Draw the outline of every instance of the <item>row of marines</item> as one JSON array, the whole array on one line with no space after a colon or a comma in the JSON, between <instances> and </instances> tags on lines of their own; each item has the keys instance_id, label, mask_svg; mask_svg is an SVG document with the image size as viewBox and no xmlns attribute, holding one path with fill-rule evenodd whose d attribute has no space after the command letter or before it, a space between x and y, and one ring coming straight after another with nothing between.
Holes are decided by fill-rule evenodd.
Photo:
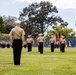
<instances>
[{"instance_id":1,"label":"row of marines","mask_svg":"<svg viewBox=\"0 0 76 75\"><path fill-rule=\"evenodd\" d=\"M42 33L41 32L38 36L37 41L38 48L38 52L40 52L40 54L43 54L43 50L45 42L45 38L44 38ZM60 39L60 42L58 44L60 48L61 53L62 52L65 52L66 41L63 35ZM32 37L30 36L32 35L29 35L26 41L26 42L28 46L28 52L32 51L32 44L34 41ZM52 35L49 41L51 49L51 52L54 52L55 46L56 41L55 40L53 37L53 35Z\"/></svg>"},{"instance_id":2,"label":"row of marines","mask_svg":"<svg viewBox=\"0 0 76 75\"><path fill-rule=\"evenodd\" d=\"M43 49L45 42L45 37L44 39L43 34L39 34L37 39L38 51L39 52L41 53L39 54L43 54ZM28 52L32 51L32 47L34 42L34 39L30 36L32 35L28 35L28 37L24 43L25 43L24 46L25 49L27 45L28 48ZM60 40L59 47L60 45L60 50L61 52L65 52L65 48L64 50L66 43L66 39L65 41L64 36L62 36L62 38ZM52 35L49 42L51 47L51 52L54 52L55 45L55 41L53 37L53 35ZM0 47L2 48L6 48L4 47L10 48L11 46L11 45L10 41L7 42L3 41L1 42L0 43Z\"/></svg>"}]
</instances>

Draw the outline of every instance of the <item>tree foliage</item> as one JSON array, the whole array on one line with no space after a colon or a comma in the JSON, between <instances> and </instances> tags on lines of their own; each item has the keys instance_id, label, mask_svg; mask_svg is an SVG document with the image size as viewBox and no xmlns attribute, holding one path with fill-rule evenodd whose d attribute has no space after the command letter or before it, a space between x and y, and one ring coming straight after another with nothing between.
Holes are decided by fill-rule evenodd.
<instances>
[{"instance_id":1,"label":"tree foliage","mask_svg":"<svg viewBox=\"0 0 76 75\"><path fill-rule=\"evenodd\" d=\"M64 21L60 18L61 17L57 15L58 11L56 7L57 6L53 6L52 3L51 3L47 1L48 2L42 2L42 1L38 4L39 3L34 3L30 5L27 7L23 8L23 10L24 11L20 12L20 17L19 17L21 21L22 19L23 24L24 22L23 28L25 28L25 31L30 33L27 34L33 33L37 33L35 34L42 32L40 33L44 33L47 29L49 26L57 25L57 23L61 23Z\"/></svg>"},{"instance_id":2,"label":"tree foliage","mask_svg":"<svg viewBox=\"0 0 76 75\"><path fill-rule=\"evenodd\" d=\"M55 34L58 36L61 35L65 36L66 38L71 37L75 37L75 33L72 28L64 28L61 26L55 26L52 30L48 31L47 36L47 37Z\"/></svg>"},{"instance_id":3,"label":"tree foliage","mask_svg":"<svg viewBox=\"0 0 76 75\"><path fill-rule=\"evenodd\" d=\"M61 26L64 28L68 26L68 22L65 22L61 23Z\"/></svg>"},{"instance_id":4,"label":"tree foliage","mask_svg":"<svg viewBox=\"0 0 76 75\"><path fill-rule=\"evenodd\" d=\"M5 31L5 26L3 24L3 19L4 18L0 17L0 33L4 33Z\"/></svg>"},{"instance_id":5,"label":"tree foliage","mask_svg":"<svg viewBox=\"0 0 76 75\"><path fill-rule=\"evenodd\" d=\"M6 16L1 17L3 18L3 24L5 27L5 32L3 32L8 34L13 27L15 26L15 21L18 19L16 17L10 16L6 17Z\"/></svg>"},{"instance_id":6,"label":"tree foliage","mask_svg":"<svg viewBox=\"0 0 76 75\"><path fill-rule=\"evenodd\" d=\"M5 28L6 29L5 33L8 34L9 34L9 33L14 26L12 25L6 25Z\"/></svg>"},{"instance_id":7,"label":"tree foliage","mask_svg":"<svg viewBox=\"0 0 76 75\"><path fill-rule=\"evenodd\" d=\"M15 21L18 19L16 17L10 16L6 17L6 16L1 17L3 18L3 25L5 26L9 25L13 25L14 26L15 25Z\"/></svg>"}]
</instances>

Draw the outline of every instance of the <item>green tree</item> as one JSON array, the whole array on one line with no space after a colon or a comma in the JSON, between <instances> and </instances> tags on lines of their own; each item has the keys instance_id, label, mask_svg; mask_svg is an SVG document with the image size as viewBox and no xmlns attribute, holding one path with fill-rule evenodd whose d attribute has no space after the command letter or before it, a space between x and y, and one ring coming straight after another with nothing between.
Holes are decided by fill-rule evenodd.
<instances>
[{"instance_id":1,"label":"green tree","mask_svg":"<svg viewBox=\"0 0 76 75\"><path fill-rule=\"evenodd\" d=\"M56 7L57 6L53 6L52 3L51 3L47 1L48 2L42 2L42 1L38 4L39 3L34 3L32 4L27 7L23 8L23 10L24 11L20 12L20 18L19 16L20 20L22 20L24 24L24 26L23 27L27 29L25 31L31 30L29 31L32 33L36 32L34 33L41 33L39 32L44 33L46 31L49 26L57 25L57 23L61 23L64 21L60 18L61 17L55 14L59 12L58 11ZM25 26L27 27L24 27Z\"/></svg>"},{"instance_id":2,"label":"green tree","mask_svg":"<svg viewBox=\"0 0 76 75\"><path fill-rule=\"evenodd\" d=\"M64 28L61 26L55 26L52 30L48 31L46 37L50 37L52 35L56 34L57 36L62 35L66 37L66 38L71 37L75 37L75 30L74 32L72 28Z\"/></svg>"},{"instance_id":3,"label":"green tree","mask_svg":"<svg viewBox=\"0 0 76 75\"><path fill-rule=\"evenodd\" d=\"M5 26L6 30L5 33L8 34L9 34L9 33L14 26L12 25L7 25Z\"/></svg>"},{"instance_id":4,"label":"green tree","mask_svg":"<svg viewBox=\"0 0 76 75\"><path fill-rule=\"evenodd\" d=\"M13 25L14 27L15 23L15 22L18 18L11 16L6 17L6 16L1 17L3 18L3 25L5 26L9 25Z\"/></svg>"},{"instance_id":5,"label":"green tree","mask_svg":"<svg viewBox=\"0 0 76 75\"><path fill-rule=\"evenodd\" d=\"M68 26L68 22L64 22L62 23L61 24L62 27L67 27Z\"/></svg>"},{"instance_id":6,"label":"green tree","mask_svg":"<svg viewBox=\"0 0 76 75\"><path fill-rule=\"evenodd\" d=\"M31 34L31 35L35 37L40 33L40 29L33 26L28 22L30 21L26 21L27 24L24 24L23 21L21 27L23 28L26 33L26 36Z\"/></svg>"},{"instance_id":7,"label":"green tree","mask_svg":"<svg viewBox=\"0 0 76 75\"><path fill-rule=\"evenodd\" d=\"M7 35L14 26L15 26L15 21L18 19L16 17L10 16L6 17L6 16L1 17L3 18L3 24L5 27L5 32Z\"/></svg>"},{"instance_id":8,"label":"green tree","mask_svg":"<svg viewBox=\"0 0 76 75\"><path fill-rule=\"evenodd\" d=\"M5 31L5 26L3 24L3 19L4 18L0 17L0 33L4 33Z\"/></svg>"}]
</instances>

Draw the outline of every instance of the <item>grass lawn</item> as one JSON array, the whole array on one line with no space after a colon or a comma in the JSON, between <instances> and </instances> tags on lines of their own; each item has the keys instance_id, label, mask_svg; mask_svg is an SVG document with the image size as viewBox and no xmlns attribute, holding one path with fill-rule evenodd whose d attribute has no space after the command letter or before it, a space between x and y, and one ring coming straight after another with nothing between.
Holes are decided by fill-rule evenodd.
<instances>
[{"instance_id":1,"label":"grass lawn","mask_svg":"<svg viewBox=\"0 0 76 75\"><path fill-rule=\"evenodd\" d=\"M21 65L19 66L15 66L13 63L13 61L12 48L8 49L9 48L2 49L4 48L0 48L0 75L76 75L76 48L66 48L65 53L61 53L59 49L55 49L55 52L53 53L51 53L50 48L44 48L44 54L40 54L37 49L37 47L34 48L33 46L33 51L31 52L27 52L27 48L23 48L21 58Z\"/></svg>"}]
</instances>

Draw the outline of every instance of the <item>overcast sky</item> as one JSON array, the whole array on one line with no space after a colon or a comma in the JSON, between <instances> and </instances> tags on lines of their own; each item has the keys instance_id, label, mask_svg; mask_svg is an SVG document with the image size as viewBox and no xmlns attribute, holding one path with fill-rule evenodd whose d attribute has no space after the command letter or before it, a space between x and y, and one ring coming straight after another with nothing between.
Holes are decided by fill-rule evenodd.
<instances>
[{"instance_id":1,"label":"overcast sky","mask_svg":"<svg viewBox=\"0 0 76 75\"><path fill-rule=\"evenodd\" d=\"M19 17L19 11L22 11L22 9L32 3L37 2L39 3L41 1L48 1L52 3L52 4L58 8L58 15L61 16L61 17L63 20L68 22L69 24L69 26L67 27L72 28L75 30L76 30L75 24L76 16L76 0L0 0L0 16L4 16L2 15L8 16L12 16Z\"/></svg>"}]
</instances>

